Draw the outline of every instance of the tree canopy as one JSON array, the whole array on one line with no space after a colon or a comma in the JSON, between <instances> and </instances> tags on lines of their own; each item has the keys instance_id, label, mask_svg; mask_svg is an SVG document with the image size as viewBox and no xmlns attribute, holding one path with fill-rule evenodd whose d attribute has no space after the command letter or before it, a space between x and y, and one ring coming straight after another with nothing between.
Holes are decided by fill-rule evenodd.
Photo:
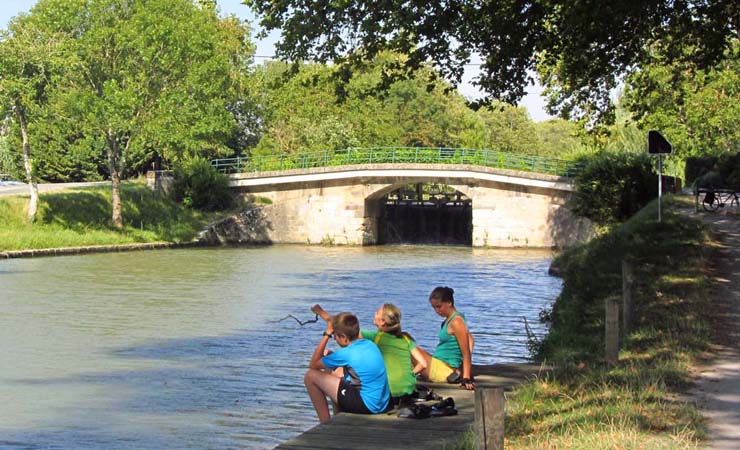
<instances>
[{"instance_id":1,"label":"tree canopy","mask_svg":"<svg viewBox=\"0 0 740 450\"><path fill-rule=\"evenodd\" d=\"M354 72L338 92L332 79L338 67L319 64L302 64L295 75L287 78L282 76L291 69L286 63L268 61L253 73L252 85L259 99L262 128L259 142L252 152L260 154L335 149L355 147L400 146L486 148L518 153L547 154L565 153L578 143L573 137L575 125L560 120L542 124L547 139L540 137L540 126L530 119L525 109L498 102L475 111L470 109L462 96L440 79L431 86L428 82L430 67L421 67L413 77L397 80L381 91L377 87L383 83L383 68L387 62L402 59L399 55L384 53Z\"/></svg>"},{"instance_id":2,"label":"tree canopy","mask_svg":"<svg viewBox=\"0 0 740 450\"><path fill-rule=\"evenodd\" d=\"M46 125L35 132L33 139L61 150L67 156L84 149L87 156L104 153L107 173L113 183L113 224L121 226L119 182L131 165L149 160L154 151L172 161L197 153L214 155L224 152L232 153L225 145L237 133L235 112L244 104L246 95L245 76L253 49L247 27L234 17L219 18L212 4L190 0L40 0L29 14L16 17L10 27L11 37L0 42L0 54L18 54L11 45L30 30L42 30L49 36L64 36L60 52L63 63L53 70L42 102L26 96L37 108ZM36 77L25 82L22 76L28 64L3 65L3 80L12 79L26 91L36 92ZM60 158L46 163L60 162Z\"/></svg>"},{"instance_id":3,"label":"tree canopy","mask_svg":"<svg viewBox=\"0 0 740 450\"><path fill-rule=\"evenodd\" d=\"M400 1L357 0L353 1L243 0L259 14L264 31L282 30L282 38L276 45L276 54L289 61L309 60L354 65L388 49L410 55L402 66L412 71L427 62L432 62L442 75L455 84L461 80L464 66L477 54L481 57L479 86L494 98L513 103L521 99L536 70L548 90L550 110L566 117L609 118L612 111L609 95L622 78L648 60L652 48L660 47L669 60L689 60L698 68L710 67L722 58L732 38L737 38L740 24L740 3L733 0L657 0L631 1L572 0L556 1L485 0L480 2L424 0Z\"/></svg>"}]
</instances>

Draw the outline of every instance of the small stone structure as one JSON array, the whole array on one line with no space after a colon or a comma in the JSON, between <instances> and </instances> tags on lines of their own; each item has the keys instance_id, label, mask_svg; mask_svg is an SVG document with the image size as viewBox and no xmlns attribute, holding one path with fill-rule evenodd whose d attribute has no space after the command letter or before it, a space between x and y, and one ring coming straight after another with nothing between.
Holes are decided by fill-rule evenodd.
<instances>
[{"instance_id":1,"label":"small stone structure","mask_svg":"<svg viewBox=\"0 0 740 450\"><path fill-rule=\"evenodd\" d=\"M169 195L174 181L173 172L168 170L151 170L146 172L147 187L157 193L164 195Z\"/></svg>"}]
</instances>

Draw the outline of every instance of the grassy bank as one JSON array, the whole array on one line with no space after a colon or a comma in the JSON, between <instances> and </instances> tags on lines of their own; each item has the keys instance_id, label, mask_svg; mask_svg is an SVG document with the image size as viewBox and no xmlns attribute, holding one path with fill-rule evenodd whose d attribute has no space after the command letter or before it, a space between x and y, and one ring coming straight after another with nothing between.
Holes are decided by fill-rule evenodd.
<instances>
[{"instance_id":1,"label":"grassy bank","mask_svg":"<svg viewBox=\"0 0 740 450\"><path fill-rule=\"evenodd\" d=\"M555 372L507 395L507 449L694 449L704 436L704 423L693 405L682 400L682 395L691 383L690 372L692 365L715 338L710 330L709 265L713 242L700 224L676 213L676 208L690 206L689 200L670 198L667 202L662 224L657 222L655 204L649 206L626 223L587 244L564 253L555 262L563 271L564 288L552 310L542 312L551 327L547 338L533 346L539 359L555 366ZM636 270L636 325L624 338L618 366L610 367L604 363L604 299L609 296L621 296L621 261L632 257Z\"/></svg>"},{"instance_id":2,"label":"grassy bank","mask_svg":"<svg viewBox=\"0 0 740 450\"><path fill-rule=\"evenodd\" d=\"M41 194L37 221L33 224L26 223L25 218L28 196L0 196L0 251L97 245L110 245L152 242L182 242L192 240L203 227L216 216L187 209L147 189L143 182L134 181L122 183L123 219L125 226L121 231L111 226L111 195L109 187L90 188Z\"/></svg>"}]
</instances>

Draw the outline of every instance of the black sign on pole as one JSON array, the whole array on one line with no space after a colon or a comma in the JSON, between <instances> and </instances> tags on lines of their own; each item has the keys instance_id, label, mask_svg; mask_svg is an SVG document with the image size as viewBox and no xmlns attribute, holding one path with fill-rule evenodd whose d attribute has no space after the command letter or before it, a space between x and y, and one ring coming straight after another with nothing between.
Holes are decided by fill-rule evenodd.
<instances>
[{"instance_id":1,"label":"black sign on pole","mask_svg":"<svg viewBox=\"0 0 740 450\"><path fill-rule=\"evenodd\" d=\"M653 154L658 156L658 222L662 221L662 174L662 158L665 153L669 155L673 153L673 148L671 143L657 130L648 130L648 153Z\"/></svg>"},{"instance_id":2,"label":"black sign on pole","mask_svg":"<svg viewBox=\"0 0 740 450\"><path fill-rule=\"evenodd\" d=\"M649 130L648 133L648 154L673 154L673 149L672 144L657 130Z\"/></svg>"}]
</instances>

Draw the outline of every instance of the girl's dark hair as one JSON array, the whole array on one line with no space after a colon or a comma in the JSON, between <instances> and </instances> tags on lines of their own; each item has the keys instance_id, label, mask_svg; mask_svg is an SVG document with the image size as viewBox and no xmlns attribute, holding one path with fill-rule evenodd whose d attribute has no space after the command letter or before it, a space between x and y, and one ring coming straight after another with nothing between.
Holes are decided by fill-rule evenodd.
<instances>
[{"instance_id":1,"label":"girl's dark hair","mask_svg":"<svg viewBox=\"0 0 740 450\"><path fill-rule=\"evenodd\" d=\"M429 300L435 299L440 301L449 303L454 307L454 291L452 288L439 286L434 289L429 296Z\"/></svg>"}]
</instances>

